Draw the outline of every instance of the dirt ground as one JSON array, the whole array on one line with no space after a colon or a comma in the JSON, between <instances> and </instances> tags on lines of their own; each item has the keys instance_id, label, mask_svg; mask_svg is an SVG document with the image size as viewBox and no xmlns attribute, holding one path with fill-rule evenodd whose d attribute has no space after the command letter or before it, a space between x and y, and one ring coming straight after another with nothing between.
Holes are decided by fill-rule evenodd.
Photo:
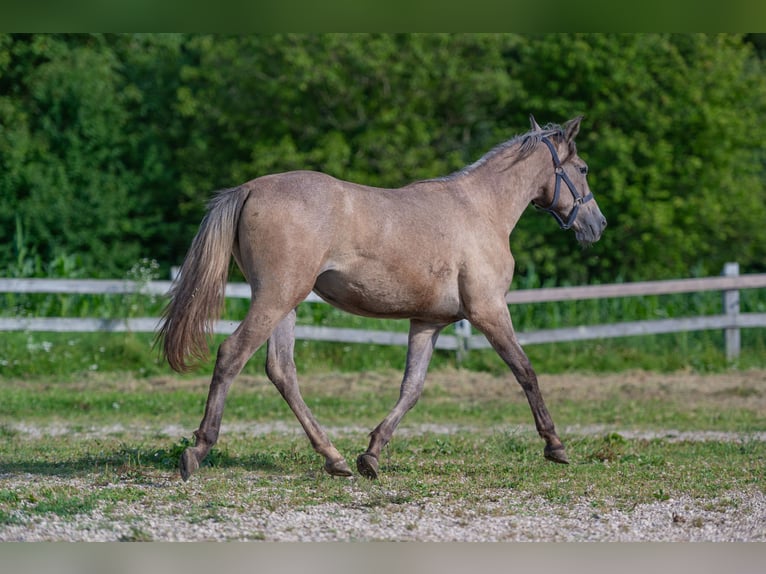
<instances>
[{"instance_id":1,"label":"dirt ground","mask_svg":"<svg viewBox=\"0 0 766 574\"><path fill-rule=\"evenodd\" d=\"M691 372L659 373L640 371L630 371L612 374L582 374L539 375L539 383L546 400L564 398L578 401L597 400L618 395L627 399L639 400L654 399L683 401L691 407L715 404L735 408L740 407L766 413L766 370L732 370L724 373L704 374ZM454 399L524 401L520 388L511 375L503 376L457 369L439 369L429 372L424 393L425 397L434 392L442 393ZM349 393L390 391L399 387L401 372L391 370L353 373L326 373L299 376L302 393L318 395L338 395ZM186 379L170 377L158 377L149 379L123 379L104 382L127 391L146 387L167 389L182 387L206 392L209 382L208 378ZM266 376L240 376L234 384L239 387L271 387ZM84 383L72 383L77 386Z\"/></svg>"}]
</instances>

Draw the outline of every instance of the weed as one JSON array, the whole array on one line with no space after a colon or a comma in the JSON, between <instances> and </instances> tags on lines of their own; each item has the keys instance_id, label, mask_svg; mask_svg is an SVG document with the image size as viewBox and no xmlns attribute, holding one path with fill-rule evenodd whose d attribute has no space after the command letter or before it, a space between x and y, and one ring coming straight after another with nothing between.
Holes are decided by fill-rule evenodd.
<instances>
[{"instance_id":1,"label":"weed","mask_svg":"<svg viewBox=\"0 0 766 574\"><path fill-rule=\"evenodd\" d=\"M200 524L208 522L223 522L224 518L220 513L218 508L212 504L208 504L197 507L193 507L186 515L186 521L190 524Z\"/></svg>"},{"instance_id":2,"label":"weed","mask_svg":"<svg viewBox=\"0 0 766 574\"><path fill-rule=\"evenodd\" d=\"M365 500L361 505L366 508L371 508L386 507L390 505L398 505L405 504L412 501L413 499L412 493L405 490L403 491L392 491L380 489L375 489L373 492L369 493Z\"/></svg>"},{"instance_id":3,"label":"weed","mask_svg":"<svg viewBox=\"0 0 766 574\"><path fill-rule=\"evenodd\" d=\"M95 507L98 498L97 495L73 496L66 493L59 494L51 492L45 495L43 500L38 500L34 506L33 511L40 514L54 514L61 517L74 516L80 514L86 514L92 511Z\"/></svg>"},{"instance_id":4,"label":"weed","mask_svg":"<svg viewBox=\"0 0 766 574\"><path fill-rule=\"evenodd\" d=\"M6 525L10 526L13 525L20 525L26 522L15 513L8 512L0 508L0 525Z\"/></svg>"},{"instance_id":5,"label":"weed","mask_svg":"<svg viewBox=\"0 0 766 574\"><path fill-rule=\"evenodd\" d=\"M255 532L250 532L246 535L247 540L256 541L263 541L267 539L266 535L264 532L260 531L253 531Z\"/></svg>"},{"instance_id":6,"label":"weed","mask_svg":"<svg viewBox=\"0 0 766 574\"><path fill-rule=\"evenodd\" d=\"M655 500L660 501L665 501L670 499L670 494L662 487L658 487L652 494Z\"/></svg>"},{"instance_id":7,"label":"weed","mask_svg":"<svg viewBox=\"0 0 766 574\"><path fill-rule=\"evenodd\" d=\"M176 467L181 456L185 449L193 445L192 442L188 437L183 437L169 447L157 449L151 453L149 459L154 464L162 468L168 469Z\"/></svg>"},{"instance_id":8,"label":"weed","mask_svg":"<svg viewBox=\"0 0 766 574\"><path fill-rule=\"evenodd\" d=\"M626 445L626 441L619 433L610 433L603 438L600 444L597 444L596 448L587 457L588 460L602 462L612 461L622 457Z\"/></svg>"},{"instance_id":9,"label":"weed","mask_svg":"<svg viewBox=\"0 0 766 574\"><path fill-rule=\"evenodd\" d=\"M119 542L150 542L154 541L153 537L151 534L140 527L136 526L131 526L129 533L121 535L118 539Z\"/></svg>"}]
</instances>

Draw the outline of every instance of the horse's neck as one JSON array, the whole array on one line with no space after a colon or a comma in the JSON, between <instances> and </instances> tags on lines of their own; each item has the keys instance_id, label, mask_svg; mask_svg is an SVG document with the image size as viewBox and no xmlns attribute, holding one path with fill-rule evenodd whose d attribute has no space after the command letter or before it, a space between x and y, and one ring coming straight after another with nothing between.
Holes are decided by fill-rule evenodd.
<instances>
[{"instance_id":1,"label":"horse's neck","mask_svg":"<svg viewBox=\"0 0 766 574\"><path fill-rule=\"evenodd\" d=\"M467 194L475 198L481 209L498 228L498 232L510 234L528 205L537 195L540 187L536 177L539 172L539 166L533 158L529 157L509 166L507 162L491 161L465 176L462 182Z\"/></svg>"}]
</instances>

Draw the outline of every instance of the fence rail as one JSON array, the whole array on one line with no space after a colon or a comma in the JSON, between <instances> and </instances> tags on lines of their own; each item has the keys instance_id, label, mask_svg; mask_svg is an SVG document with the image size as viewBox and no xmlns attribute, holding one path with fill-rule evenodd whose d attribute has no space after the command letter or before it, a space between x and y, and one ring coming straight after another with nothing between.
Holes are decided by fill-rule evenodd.
<instances>
[{"instance_id":1,"label":"fence rail","mask_svg":"<svg viewBox=\"0 0 766 574\"><path fill-rule=\"evenodd\" d=\"M727 357L734 361L740 354L740 328L766 327L766 313L741 313L739 303L739 290L766 288L766 274L739 275L739 267L735 262L725 265L723 276L713 277L586 286L530 289L509 291L506 296L507 304L518 304L716 291L723 292L723 312L718 315L639 321L549 329L517 333L522 345L704 330L723 330ZM155 281L144 283L122 280L76 279L24 279L0 278L0 292L16 293L105 294L115 295L137 293L149 295L166 295L171 285L171 281ZM153 332L158 324L159 318L135 318L113 319L53 317L47 318L25 317L0 317L0 331L102 332ZM296 339L388 345L407 345L407 333L317 326L296 326ZM483 336L474 334L467 321L460 321L452 334L442 334L437 342L437 348L456 351L460 357L472 349L489 348L490 344ZM229 283L226 288L226 296L233 298L250 298L250 287L243 283ZM220 320L214 323L214 331L219 334L231 334L238 324L235 320ZM311 303L325 303L312 293L305 301Z\"/></svg>"}]
</instances>

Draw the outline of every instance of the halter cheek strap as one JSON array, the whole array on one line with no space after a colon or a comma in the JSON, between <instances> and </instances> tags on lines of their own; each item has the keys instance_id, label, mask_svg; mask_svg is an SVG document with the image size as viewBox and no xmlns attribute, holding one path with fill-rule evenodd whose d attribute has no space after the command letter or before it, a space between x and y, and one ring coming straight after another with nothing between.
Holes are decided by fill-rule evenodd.
<instances>
[{"instance_id":1,"label":"halter cheek strap","mask_svg":"<svg viewBox=\"0 0 766 574\"><path fill-rule=\"evenodd\" d=\"M578 192L575 185L564 170L561 162L554 146L547 137L543 137L542 140L550 150L555 168L555 174L556 178L553 198L551 203L547 207L537 206L538 208L551 214L563 230L570 229L576 219L580 206L585 203L593 199L593 194L589 193L585 196L581 196ZM573 196L574 202L573 207L565 221L555 210L557 204L559 199L561 183L562 179Z\"/></svg>"}]
</instances>

